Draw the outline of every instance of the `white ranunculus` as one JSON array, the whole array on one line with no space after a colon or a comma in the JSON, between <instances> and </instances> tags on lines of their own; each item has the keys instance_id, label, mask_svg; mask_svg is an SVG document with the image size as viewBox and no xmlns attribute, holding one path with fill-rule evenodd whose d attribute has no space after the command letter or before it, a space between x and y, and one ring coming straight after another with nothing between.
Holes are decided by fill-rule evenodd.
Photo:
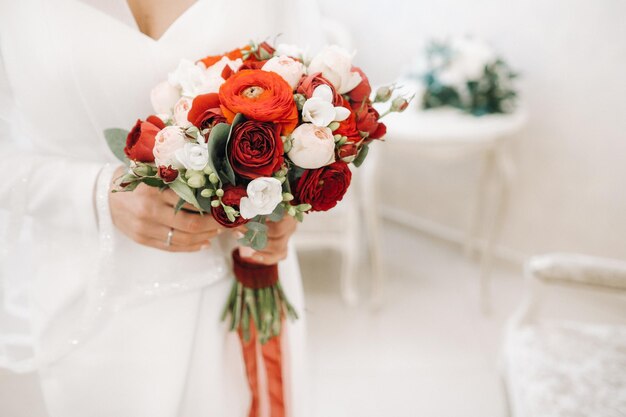
<instances>
[{"instance_id":1,"label":"white ranunculus","mask_svg":"<svg viewBox=\"0 0 626 417\"><path fill-rule=\"evenodd\" d=\"M356 87L360 83L362 79L359 73L352 71L352 61L353 55L336 45L332 45L327 47L314 57L309 65L308 70L309 74L321 72L324 77L331 82L340 95L347 93Z\"/></svg>"},{"instance_id":2,"label":"white ranunculus","mask_svg":"<svg viewBox=\"0 0 626 417\"><path fill-rule=\"evenodd\" d=\"M179 126L186 128L192 126L192 123L188 121L187 117L192 105L193 100L188 97L181 97L174 106L173 115L174 123Z\"/></svg>"},{"instance_id":3,"label":"white ranunculus","mask_svg":"<svg viewBox=\"0 0 626 417\"><path fill-rule=\"evenodd\" d=\"M239 204L241 216L246 219L251 219L258 215L268 215L272 213L278 204L282 203L282 187L281 183L278 179L269 177L261 177L253 180L247 185L247 197L242 197Z\"/></svg>"},{"instance_id":4,"label":"white ranunculus","mask_svg":"<svg viewBox=\"0 0 626 417\"><path fill-rule=\"evenodd\" d=\"M277 56L270 59L263 65L262 70L276 73L282 77L291 87L293 91L297 86L300 80L305 73L305 68L302 63L285 55Z\"/></svg>"},{"instance_id":5,"label":"white ranunculus","mask_svg":"<svg viewBox=\"0 0 626 417\"><path fill-rule=\"evenodd\" d=\"M330 128L317 126L311 123L304 123L297 127L291 134L292 140L292 147L288 153L289 157L293 163L302 168L309 169L316 169L330 164L335 161L335 144L333 135Z\"/></svg>"},{"instance_id":6,"label":"white ranunculus","mask_svg":"<svg viewBox=\"0 0 626 417\"><path fill-rule=\"evenodd\" d=\"M155 138L155 144L153 148L153 154L155 158L155 162L157 166L171 166L174 168L179 169L183 167L176 156L176 153L184 147L187 142L185 139L185 135L183 129L177 126L168 126L158 132Z\"/></svg>"},{"instance_id":7,"label":"white ranunculus","mask_svg":"<svg viewBox=\"0 0 626 417\"><path fill-rule=\"evenodd\" d=\"M202 144L187 142L183 147L183 148L176 151L176 156L178 160L183 166L186 169L200 171L204 169L208 162L208 149L206 144Z\"/></svg>"},{"instance_id":8,"label":"white ranunculus","mask_svg":"<svg viewBox=\"0 0 626 417\"><path fill-rule=\"evenodd\" d=\"M351 111L344 107L339 106L335 107L332 102L333 100L333 94L331 88L326 85L319 85L315 89L311 98L307 99L302 109L302 114L304 122L310 122L317 126L323 127L327 126L334 121L342 121L348 118Z\"/></svg>"},{"instance_id":9,"label":"white ranunculus","mask_svg":"<svg viewBox=\"0 0 626 417\"><path fill-rule=\"evenodd\" d=\"M163 81L154 87L151 91L150 97L153 108L157 114L165 114L169 115L172 113L172 109L181 96L180 89L172 85L167 81Z\"/></svg>"},{"instance_id":10,"label":"white ranunculus","mask_svg":"<svg viewBox=\"0 0 626 417\"><path fill-rule=\"evenodd\" d=\"M221 74L217 76L210 71L206 69L202 63L196 64L187 60L182 60L176 70L168 75L168 80L170 84L181 89L182 95L191 98L201 94L214 93L218 92L220 86L224 81Z\"/></svg>"}]
</instances>

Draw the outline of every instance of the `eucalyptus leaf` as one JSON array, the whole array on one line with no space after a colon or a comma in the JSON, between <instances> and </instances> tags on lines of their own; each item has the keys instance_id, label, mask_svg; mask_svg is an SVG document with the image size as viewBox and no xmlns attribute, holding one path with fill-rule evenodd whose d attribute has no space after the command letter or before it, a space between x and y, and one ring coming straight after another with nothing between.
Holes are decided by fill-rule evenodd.
<instances>
[{"instance_id":1,"label":"eucalyptus leaf","mask_svg":"<svg viewBox=\"0 0 626 417\"><path fill-rule=\"evenodd\" d=\"M182 179L178 178L173 182L168 185L178 196L195 207L201 209L193 191Z\"/></svg>"},{"instance_id":2,"label":"eucalyptus leaf","mask_svg":"<svg viewBox=\"0 0 626 417\"><path fill-rule=\"evenodd\" d=\"M267 245L268 240L266 232L258 232L252 240L251 243L251 247L256 250L259 251L264 249Z\"/></svg>"},{"instance_id":3,"label":"eucalyptus leaf","mask_svg":"<svg viewBox=\"0 0 626 417\"><path fill-rule=\"evenodd\" d=\"M127 166L128 166L130 162L124 152L124 149L126 145L126 140L129 132L123 129L117 128L104 129L104 135L108 145L113 154L122 162Z\"/></svg>"},{"instance_id":4,"label":"eucalyptus leaf","mask_svg":"<svg viewBox=\"0 0 626 417\"><path fill-rule=\"evenodd\" d=\"M268 220L274 222L278 222L283 219L284 215L285 215L286 211L283 204L282 203L277 205L273 212L269 215L267 217Z\"/></svg>"},{"instance_id":5,"label":"eucalyptus leaf","mask_svg":"<svg viewBox=\"0 0 626 417\"><path fill-rule=\"evenodd\" d=\"M356 158L353 162L353 163L356 167L360 167L366 158L369 151L369 145L363 145Z\"/></svg>"},{"instance_id":6,"label":"eucalyptus leaf","mask_svg":"<svg viewBox=\"0 0 626 417\"><path fill-rule=\"evenodd\" d=\"M247 222L246 225L247 229L256 232L267 232L268 228L268 226L264 224L257 222Z\"/></svg>"}]
</instances>

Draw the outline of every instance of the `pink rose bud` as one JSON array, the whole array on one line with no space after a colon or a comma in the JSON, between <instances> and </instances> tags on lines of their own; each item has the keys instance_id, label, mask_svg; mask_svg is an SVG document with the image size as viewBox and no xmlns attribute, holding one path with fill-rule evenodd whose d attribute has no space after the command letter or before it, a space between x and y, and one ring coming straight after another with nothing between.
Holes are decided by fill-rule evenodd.
<instances>
[{"instance_id":1,"label":"pink rose bud","mask_svg":"<svg viewBox=\"0 0 626 417\"><path fill-rule=\"evenodd\" d=\"M409 103L409 101L403 97L396 97L392 102L390 110L394 112L403 112L408 107Z\"/></svg>"}]
</instances>

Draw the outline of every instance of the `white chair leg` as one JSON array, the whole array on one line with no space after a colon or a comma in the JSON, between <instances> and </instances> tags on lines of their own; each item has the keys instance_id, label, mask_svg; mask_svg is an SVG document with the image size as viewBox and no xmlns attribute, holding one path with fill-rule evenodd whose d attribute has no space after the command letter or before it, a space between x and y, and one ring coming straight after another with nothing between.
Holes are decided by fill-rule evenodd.
<instances>
[{"instance_id":1,"label":"white chair leg","mask_svg":"<svg viewBox=\"0 0 626 417\"><path fill-rule=\"evenodd\" d=\"M482 255L481 261L480 284L480 302L483 313L488 314L491 310L491 275L493 264L495 243L499 237L506 211L509 193L509 187L512 174L512 164L507 158L503 148L499 147L495 152L493 159L495 167L495 180L494 195L492 199L493 205L489 218L487 232L485 249Z\"/></svg>"},{"instance_id":2,"label":"white chair leg","mask_svg":"<svg viewBox=\"0 0 626 417\"><path fill-rule=\"evenodd\" d=\"M347 230L341 252L342 259L341 264L341 276L340 281L342 297L347 304L353 306L357 304L359 299L357 285L357 272L359 248L359 240L360 238L358 225L359 212L357 203L353 202L354 208L353 213L347 216Z\"/></svg>"},{"instance_id":3,"label":"white chair leg","mask_svg":"<svg viewBox=\"0 0 626 417\"><path fill-rule=\"evenodd\" d=\"M492 150L484 154L478 183L467 227L464 245L464 256L469 259L473 258L476 253L482 248L476 248L478 234L484 222L485 216L485 201L487 198L487 186L493 174L495 163L495 158Z\"/></svg>"}]
</instances>

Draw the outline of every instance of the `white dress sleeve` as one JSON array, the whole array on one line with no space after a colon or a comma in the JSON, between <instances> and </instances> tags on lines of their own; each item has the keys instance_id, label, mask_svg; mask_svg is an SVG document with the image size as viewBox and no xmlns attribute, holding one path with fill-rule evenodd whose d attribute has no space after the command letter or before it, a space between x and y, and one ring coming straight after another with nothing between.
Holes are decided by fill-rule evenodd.
<instances>
[{"instance_id":1,"label":"white dress sleeve","mask_svg":"<svg viewBox=\"0 0 626 417\"><path fill-rule=\"evenodd\" d=\"M11 92L10 83L4 68L4 63L0 52L0 153L3 165L0 181L0 209L32 216L49 225L64 230L77 228L86 233L97 233L97 220L94 203L94 187L104 164L92 161L87 162L66 156L43 154L30 147L27 138L21 136L14 123L18 117L15 104Z\"/></svg>"}]
</instances>

